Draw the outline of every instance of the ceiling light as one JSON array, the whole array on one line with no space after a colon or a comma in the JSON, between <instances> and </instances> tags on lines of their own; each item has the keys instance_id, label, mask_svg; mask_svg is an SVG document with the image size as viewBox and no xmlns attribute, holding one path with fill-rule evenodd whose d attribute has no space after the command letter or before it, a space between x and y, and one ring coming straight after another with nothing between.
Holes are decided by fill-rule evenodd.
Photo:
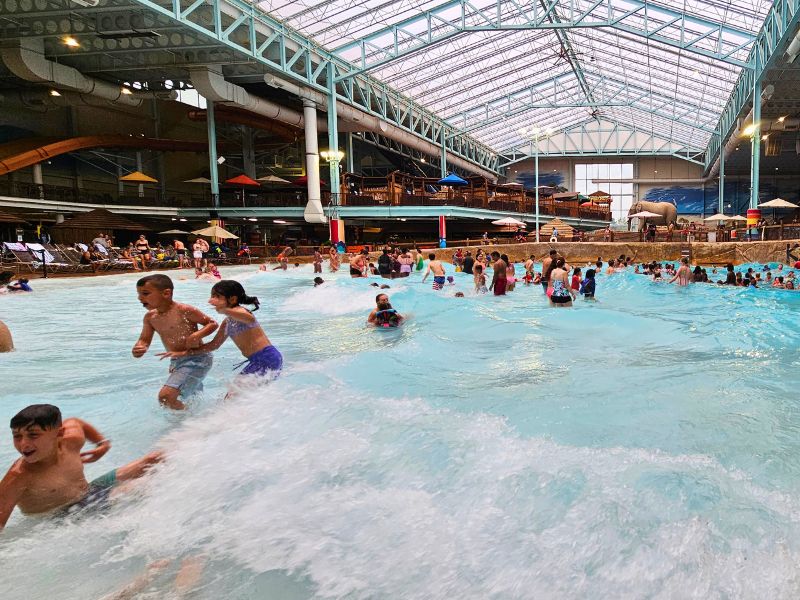
<instances>
[{"instance_id":1,"label":"ceiling light","mask_svg":"<svg viewBox=\"0 0 800 600\"><path fill-rule=\"evenodd\" d=\"M426 159L424 158L422 158L421 161L423 164L426 163Z\"/></svg>"},{"instance_id":2,"label":"ceiling light","mask_svg":"<svg viewBox=\"0 0 800 600\"><path fill-rule=\"evenodd\" d=\"M177 220L177 218L173 218L170 220L175 221Z\"/></svg>"},{"instance_id":3,"label":"ceiling light","mask_svg":"<svg viewBox=\"0 0 800 600\"><path fill-rule=\"evenodd\" d=\"M399 220L403 222L405 222L408 220L405 218L400 218Z\"/></svg>"},{"instance_id":4,"label":"ceiling light","mask_svg":"<svg viewBox=\"0 0 800 600\"><path fill-rule=\"evenodd\" d=\"M273 219L273 223L278 224L287 224L287 221L279 219L275 219L274 221Z\"/></svg>"},{"instance_id":5,"label":"ceiling light","mask_svg":"<svg viewBox=\"0 0 800 600\"><path fill-rule=\"evenodd\" d=\"M764 141L768 140L769 136L770 135L766 134L761 137L762 141Z\"/></svg>"},{"instance_id":6,"label":"ceiling light","mask_svg":"<svg viewBox=\"0 0 800 600\"><path fill-rule=\"evenodd\" d=\"M788 117L784 116L782 116L777 119L777 120L779 123L783 123L786 119Z\"/></svg>"},{"instance_id":7,"label":"ceiling light","mask_svg":"<svg viewBox=\"0 0 800 600\"><path fill-rule=\"evenodd\" d=\"M185 218L180 218L179 221L181 222L185 222L188 220Z\"/></svg>"},{"instance_id":8,"label":"ceiling light","mask_svg":"<svg viewBox=\"0 0 800 600\"><path fill-rule=\"evenodd\" d=\"M255 222L257 222L258 219L253 217L249 218L248 217L248 221Z\"/></svg>"},{"instance_id":9,"label":"ceiling light","mask_svg":"<svg viewBox=\"0 0 800 600\"><path fill-rule=\"evenodd\" d=\"M67 46L72 48L76 48L80 46L80 45L76 38L75 38L71 36L67 36L62 39L62 42Z\"/></svg>"},{"instance_id":10,"label":"ceiling light","mask_svg":"<svg viewBox=\"0 0 800 600\"><path fill-rule=\"evenodd\" d=\"M51 89L49 93L50 96L56 97L60 97L61 95L61 93L54 89Z\"/></svg>"},{"instance_id":11,"label":"ceiling light","mask_svg":"<svg viewBox=\"0 0 800 600\"><path fill-rule=\"evenodd\" d=\"M746 137L749 137L753 135L757 128L757 126L755 123L751 123L743 130L742 135Z\"/></svg>"},{"instance_id":12,"label":"ceiling light","mask_svg":"<svg viewBox=\"0 0 800 600\"><path fill-rule=\"evenodd\" d=\"M227 159L223 156L221 156L217 159L217 163L220 165L222 165L226 160Z\"/></svg>"},{"instance_id":13,"label":"ceiling light","mask_svg":"<svg viewBox=\"0 0 800 600\"><path fill-rule=\"evenodd\" d=\"M124 95L131 95L134 93L128 88L123 86L121 89L121 93Z\"/></svg>"}]
</instances>

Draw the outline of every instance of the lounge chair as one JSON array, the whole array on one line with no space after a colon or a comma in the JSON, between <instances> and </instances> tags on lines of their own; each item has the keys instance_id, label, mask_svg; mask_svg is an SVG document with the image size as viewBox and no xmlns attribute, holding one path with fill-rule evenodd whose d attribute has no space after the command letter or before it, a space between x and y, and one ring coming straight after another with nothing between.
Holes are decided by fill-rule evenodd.
<instances>
[{"instance_id":1,"label":"lounge chair","mask_svg":"<svg viewBox=\"0 0 800 600\"><path fill-rule=\"evenodd\" d=\"M95 271L95 267L92 265L81 264L81 252L72 247L62 246L56 244L46 245L46 246L54 256L59 255L66 261L70 263L74 266L75 272L82 272ZM105 268L103 265L97 265L96 269Z\"/></svg>"},{"instance_id":2,"label":"lounge chair","mask_svg":"<svg viewBox=\"0 0 800 600\"><path fill-rule=\"evenodd\" d=\"M3 245L4 251L9 253L14 257L16 265L21 268L26 268L31 272L44 271L44 264L42 259L43 257L49 272L66 272L73 271L73 266L68 263L58 262L44 247L39 244L27 244L16 242L5 242ZM41 254L44 250L44 256Z\"/></svg>"}]
</instances>

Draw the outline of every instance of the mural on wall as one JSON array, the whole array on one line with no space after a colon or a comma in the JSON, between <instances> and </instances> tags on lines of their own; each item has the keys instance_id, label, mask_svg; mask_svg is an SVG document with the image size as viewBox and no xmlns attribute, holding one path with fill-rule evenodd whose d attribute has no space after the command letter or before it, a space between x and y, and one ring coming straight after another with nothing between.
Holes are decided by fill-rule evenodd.
<instances>
[{"instance_id":1,"label":"mural on wall","mask_svg":"<svg viewBox=\"0 0 800 600\"><path fill-rule=\"evenodd\" d=\"M563 185L566 180L565 175L560 172L547 171L549 172L540 172L539 177L539 186L558 187L563 188ZM518 173L515 181L522 184L526 190L535 190L536 182L536 177L534 171Z\"/></svg>"},{"instance_id":2,"label":"mural on wall","mask_svg":"<svg viewBox=\"0 0 800 600\"><path fill-rule=\"evenodd\" d=\"M650 201L670 202L676 206L679 215L686 215L697 216L714 214L718 212L718 188L710 186L704 189L695 187L673 186L647 189L642 199ZM729 215L736 214L742 215L749 208L750 196L750 186L749 181L728 181L725 186L724 203L724 212ZM773 184L762 181L759 188L759 198L762 203L780 196L791 202L797 202L798 194L796 185L791 185L792 181L780 189Z\"/></svg>"}]
</instances>

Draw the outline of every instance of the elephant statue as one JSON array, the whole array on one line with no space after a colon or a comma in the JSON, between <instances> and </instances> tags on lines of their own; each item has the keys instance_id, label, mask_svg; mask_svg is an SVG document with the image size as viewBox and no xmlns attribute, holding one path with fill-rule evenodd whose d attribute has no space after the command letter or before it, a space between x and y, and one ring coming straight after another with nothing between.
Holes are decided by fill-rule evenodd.
<instances>
[{"instance_id":1,"label":"elephant statue","mask_svg":"<svg viewBox=\"0 0 800 600\"><path fill-rule=\"evenodd\" d=\"M662 216L644 219L640 219L639 231L643 230L645 226L645 221L651 222L657 225L667 225L677 222L677 210L676 206L669 202L661 202L637 201L632 204L629 210L628 217L628 231L630 231L631 221L631 215L639 212L648 211Z\"/></svg>"}]
</instances>

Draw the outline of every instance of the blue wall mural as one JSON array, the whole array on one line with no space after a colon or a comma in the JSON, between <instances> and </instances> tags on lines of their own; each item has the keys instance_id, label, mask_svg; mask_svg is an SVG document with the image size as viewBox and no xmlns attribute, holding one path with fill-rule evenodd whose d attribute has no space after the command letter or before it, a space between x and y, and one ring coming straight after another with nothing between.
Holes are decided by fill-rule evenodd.
<instances>
[{"instance_id":1,"label":"blue wall mural","mask_svg":"<svg viewBox=\"0 0 800 600\"><path fill-rule=\"evenodd\" d=\"M710 185L704 188L677 186L652 188L647 191L642 199L650 201L670 202L676 205L679 214L688 215L710 215L718 212L718 188ZM727 181L725 186L724 203L724 214L744 214L749 207L750 195L750 181ZM782 181L780 187L774 184L762 181L759 187L759 199L763 202L780 197L792 202L798 202L798 181Z\"/></svg>"},{"instance_id":2,"label":"blue wall mural","mask_svg":"<svg viewBox=\"0 0 800 600\"><path fill-rule=\"evenodd\" d=\"M539 177L539 186L558 187L562 187L566 179L564 174L560 172L547 171L549 172L540 172ZM523 185L526 190L534 190L536 185L535 171L517 173L516 181L523 184Z\"/></svg>"}]
</instances>

